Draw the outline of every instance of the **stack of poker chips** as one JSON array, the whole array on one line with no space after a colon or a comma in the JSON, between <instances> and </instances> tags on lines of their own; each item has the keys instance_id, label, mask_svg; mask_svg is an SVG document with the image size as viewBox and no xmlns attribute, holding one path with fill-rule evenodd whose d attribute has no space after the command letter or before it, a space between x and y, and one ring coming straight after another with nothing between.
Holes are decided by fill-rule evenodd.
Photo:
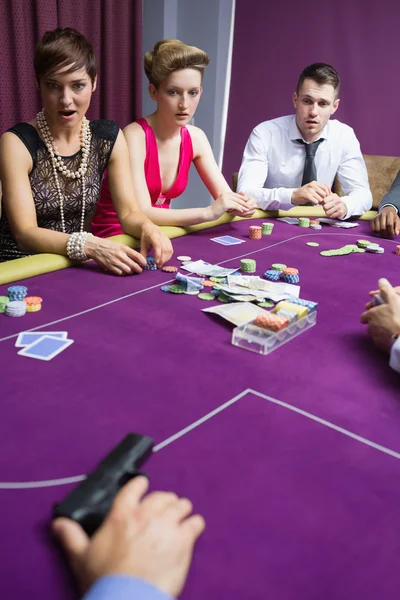
<instances>
[{"instance_id":1,"label":"stack of poker chips","mask_svg":"<svg viewBox=\"0 0 400 600\"><path fill-rule=\"evenodd\" d=\"M265 311L265 313L258 315L252 323L254 325L261 328L276 332L280 331L286 327L289 323L288 319L281 316L276 315L270 312Z\"/></svg>"},{"instance_id":2,"label":"stack of poker chips","mask_svg":"<svg viewBox=\"0 0 400 600\"><path fill-rule=\"evenodd\" d=\"M274 225L273 223L265 222L263 222L261 227L262 229L262 235L271 235Z\"/></svg>"},{"instance_id":3,"label":"stack of poker chips","mask_svg":"<svg viewBox=\"0 0 400 600\"><path fill-rule=\"evenodd\" d=\"M253 259L242 259L241 262L240 271L244 273L254 273L256 270L256 261Z\"/></svg>"},{"instance_id":4,"label":"stack of poker chips","mask_svg":"<svg viewBox=\"0 0 400 600\"><path fill-rule=\"evenodd\" d=\"M397 245L396 250L396 255L400 256L400 245Z\"/></svg>"},{"instance_id":5,"label":"stack of poker chips","mask_svg":"<svg viewBox=\"0 0 400 600\"><path fill-rule=\"evenodd\" d=\"M297 269L293 268L285 268L281 273L283 280L287 283L295 284L299 283L300 279L299 278L299 272Z\"/></svg>"},{"instance_id":6,"label":"stack of poker chips","mask_svg":"<svg viewBox=\"0 0 400 600\"><path fill-rule=\"evenodd\" d=\"M286 300L292 304L293 304L306 307L310 313L316 310L317 310L318 304L318 303L312 301L294 297L290 297Z\"/></svg>"},{"instance_id":7,"label":"stack of poker chips","mask_svg":"<svg viewBox=\"0 0 400 600\"><path fill-rule=\"evenodd\" d=\"M305 306L293 303L289 300L283 300L277 304L274 308L272 312L277 313L282 310L291 312L297 314L297 319L299 320L304 317L309 313L309 309Z\"/></svg>"},{"instance_id":8,"label":"stack of poker chips","mask_svg":"<svg viewBox=\"0 0 400 600\"><path fill-rule=\"evenodd\" d=\"M316 220L310 220L310 224L309 227L314 230L318 230L322 229L322 225Z\"/></svg>"},{"instance_id":9,"label":"stack of poker chips","mask_svg":"<svg viewBox=\"0 0 400 600\"><path fill-rule=\"evenodd\" d=\"M147 265L143 268L146 270L157 270L157 266L154 257L149 257L146 258Z\"/></svg>"},{"instance_id":10,"label":"stack of poker chips","mask_svg":"<svg viewBox=\"0 0 400 600\"><path fill-rule=\"evenodd\" d=\"M262 237L262 228L259 226L250 226L249 229L249 238L253 240L260 240Z\"/></svg>"},{"instance_id":11,"label":"stack of poker chips","mask_svg":"<svg viewBox=\"0 0 400 600\"><path fill-rule=\"evenodd\" d=\"M12 286L8 288L8 296L10 301L22 301L27 295L27 286L17 285L16 286Z\"/></svg>"},{"instance_id":12,"label":"stack of poker chips","mask_svg":"<svg viewBox=\"0 0 400 600\"><path fill-rule=\"evenodd\" d=\"M280 273L285 269L287 268L287 265L279 263L273 263L271 267L272 269L278 271Z\"/></svg>"},{"instance_id":13,"label":"stack of poker chips","mask_svg":"<svg viewBox=\"0 0 400 600\"><path fill-rule=\"evenodd\" d=\"M279 281L280 279L280 271L272 269L265 271L264 276L265 278L270 281Z\"/></svg>"},{"instance_id":14,"label":"stack of poker chips","mask_svg":"<svg viewBox=\"0 0 400 600\"><path fill-rule=\"evenodd\" d=\"M384 252L384 248L380 246L376 243L371 243L364 249L368 252L378 254L383 254Z\"/></svg>"},{"instance_id":15,"label":"stack of poker chips","mask_svg":"<svg viewBox=\"0 0 400 600\"><path fill-rule=\"evenodd\" d=\"M26 311L29 312L37 312L41 310L42 306L43 299L39 297L29 296L24 299L24 301L26 305Z\"/></svg>"},{"instance_id":16,"label":"stack of poker chips","mask_svg":"<svg viewBox=\"0 0 400 600\"><path fill-rule=\"evenodd\" d=\"M17 317L24 316L26 313L27 307L26 303L22 300L12 300L6 305L5 314L7 316L13 317Z\"/></svg>"},{"instance_id":17,"label":"stack of poker chips","mask_svg":"<svg viewBox=\"0 0 400 600\"><path fill-rule=\"evenodd\" d=\"M6 307L10 300L9 299L7 296L0 296L0 313L5 313Z\"/></svg>"},{"instance_id":18,"label":"stack of poker chips","mask_svg":"<svg viewBox=\"0 0 400 600\"><path fill-rule=\"evenodd\" d=\"M309 228L310 226L310 220L309 218L301 217L298 220L298 222L299 226L305 228Z\"/></svg>"}]
</instances>

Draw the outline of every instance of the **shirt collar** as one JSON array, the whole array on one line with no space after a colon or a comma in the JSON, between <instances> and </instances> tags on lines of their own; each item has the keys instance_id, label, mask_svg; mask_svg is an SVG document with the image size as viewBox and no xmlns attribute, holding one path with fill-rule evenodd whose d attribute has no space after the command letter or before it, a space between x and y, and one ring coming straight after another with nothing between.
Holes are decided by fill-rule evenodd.
<instances>
[{"instance_id":1,"label":"shirt collar","mask_svg":"<svg viewBox=\"0 0 400 600\"><path fill-rule=\"evenodd\" d=\"M296 118L294 114L291 122L289 130L290 141L295 141L299 139L303 139L303 137L296 124ZM319 136L315 141L319 139L329 139L329 126L330 122L329 119L326 125Z\"/></svg>"}]
</instances>

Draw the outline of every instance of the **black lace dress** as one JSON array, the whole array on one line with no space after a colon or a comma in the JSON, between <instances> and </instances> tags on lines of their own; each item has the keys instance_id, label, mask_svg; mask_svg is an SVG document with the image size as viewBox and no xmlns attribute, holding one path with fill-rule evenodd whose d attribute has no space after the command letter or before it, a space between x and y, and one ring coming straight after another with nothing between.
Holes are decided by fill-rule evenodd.
<instances>
[{"instance_id":1,"label":"black lace dress","mask_svg":"<svg viewBox=\"0 0 400 600\"><path fill-rule=\"evenodd\" d=\"M60 206L49 152L35 128L27 123L20 123L9 130L19 137L31 154L33 162L33 167L29 175L30 184L35 205L38 227L54 230L61 231ZM119 131L118 125L114 121L98 120L90 122L92 136L88 168L85 176L86 194L85 229L88 231L100 193L101 181ZM82 209L82 185L81 180L65 178L58 172L58 177L64 201L65 232L70 233L79 231ZM8 222L4 201L0 221L0 262L11 260L29 255L19 249ZM68 169L77 171L81 163L81 150L72 156L63 158Z\"/></svg>"}]
</instances>

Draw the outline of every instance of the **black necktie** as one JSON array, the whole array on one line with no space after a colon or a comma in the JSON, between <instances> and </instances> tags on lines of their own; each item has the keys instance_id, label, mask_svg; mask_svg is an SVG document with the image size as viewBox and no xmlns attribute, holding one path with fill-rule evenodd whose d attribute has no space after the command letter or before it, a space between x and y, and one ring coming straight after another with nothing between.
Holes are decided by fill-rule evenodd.
<instances>
[{"instance_id":1,"label":"black necktie","mask_svg":"<svg viewBox=\"0 0 400 600\"><path fill-rule=\"evenodd\" d=\"M307 144L302 139L296 140L304 145L305 145L306 156L305 161L302 180L301 186L305 185L317 179L317 175L315 163L314 159L317 149L319 145L323 140L322 138L314 142Z\"/></svg>"}]
</instances>

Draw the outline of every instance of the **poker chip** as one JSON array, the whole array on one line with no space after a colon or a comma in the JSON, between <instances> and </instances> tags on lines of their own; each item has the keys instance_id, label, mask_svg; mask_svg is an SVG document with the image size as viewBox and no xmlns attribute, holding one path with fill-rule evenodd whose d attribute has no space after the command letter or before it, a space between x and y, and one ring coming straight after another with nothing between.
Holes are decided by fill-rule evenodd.
<instances>
[{"instance_id":1,"label":"poker chip","mask_svg":"<svg viewBox=\"0 0 400 600\"><path fill-rule=\"evenodd\" d=\"M11 301L10 300L8 296L0 296L0 313L4 313L6 309L7 304Z\"/></svg>"},{"instance_id":2,"label":"poker chip","mask_svg":"<svg viewBox=\"0 0 400 600\"><path fill-rule=\"evenodd\" d=\"M191 289L193 290L186 290L185 289L184 294L189 295L194 295L192 296L196 295L196 296L198 295L200 290L196 289Z\"/></svg>"},{"instance_id":3,"label":"poker chip","mask_svg":"<svg viewBox=\"0 0 400 600\"><path fill-rule=\"evenodd\" d=\"M294 268L287 267L280 273L283 275L298 275L299 273L298 269Z\"/></svg>"},{"instance_id":4,"label":"poker chip","mask_svg":"<svg viewBox=\"0 0 400 600\"><path fill-rule=\"evenodd\" d=\"M172 273L176 272L178 271L178 267L171 265L164 265L161 269L163 272Z\"/></svg>"},{"instance_id":5,"label":"poker chip","mask_svg":"<svg viewBox=\"0 0 400 600\"><path fill-rule=\"evenodd\" d=\"M214 289L209 292L215 297L219 296L221 293L221 291L217 289Z\"/></svg>"},{"instance_id":6,"label":"poker chip","mask_svg":"<svg viewBox=\"0 0 400 600\"><path fill-rule=\"evenodd\" d=\"M249 238L253 240L258 240L262 239L262 228L259 226L250 226L249 229Z\"/></svg>"},{"instance_id":7,"label":"poker chip","mask_svg":"<svg viewBox=\"0 0 400 600\"><path fill-rule=\"evenodd\" d=\"M288 320L289 323L291 323L298 320L298 314L294 311L293 311L286 309L279 309L276 314L278 316Z\"/></svg>"},{"instance_id":8,"label":"poker chip","mask_svg":"<svg viewBox=\"0 0 400 600\"><path fill-rule=\"evenodd\" d=\"M26 312L37 312L41 310L42 306L43 299L39 297L29 296L24 299L25 304L27 305L26 308Z\"/></svg>"},{"instance_id":9,"label":"poker chip","mask_svg":"<svg viewBox=\"0 0 400 600\"><path fill-rule=\"evenodd\" d=\"M157 270L157 266L154 258L149 256L149 257L146 258L147 265L143 268L146 270Z\"/></svg>"},{"instance_id":10,"label":"poker chip","mask_svg":"<svg viewBox=\"0 0 400 600\"><path fill-rule=\"evenodd\" d=\"M271 270L267 270L264 274L264 276L267 280L272 281L279 281L280 277L280 271L272 269Z\"/></svg>"},{"instance_id":11,"label":"poker chip","mask_svg":"<svg viewBox=\"0 0 400 600\"><path fill-rule=\"evenodd\" d=\"M277 315L267 311L257 316L252 323L254 325L261 328L273 331L279 331L286 327L289 323L288 319L278 316Z\"/></svg>"},{"instance_id":12,"label":"poker chip","mask_svg":"<svg viewBox=\"0 0 400 600\"><path fill-rule=\"evenodd\" d=\"M276 270L280 272L287 268L287 265L278 263L275 263L271 265L271 269L274 270Z\"/></svg>"},{"instance_id":13,"label":"poker chip","mask_svg":"<svg viewBox=\"0 0 400 600\"><path fill-rule=\"evenodd\" d=\"M18 317L23 316L26 314L27 306L25 302L23 301L11 301L6 305L5 314L7 316L14 317Z\"/></svg>"},{"instance_id":14,"label":"poker chip","mask_svg":"<svg viewBox=\"0 0 400 600\"><path fill-rule=\"evenodd\" d=\"M170 292L171 285L164 285L160 287L161 291L166 292Z\"/></svg>"},{"instance_id":15,"label":"poker chip","mask_svg":"<svg viewBox=\"0 0 400 600\"><path fill-rule=\"evenodd\" d=\"M180 284L171 284L170 287L169 292L177 294L184 293L186 290L186 285Z\"/></svg>"},{"instance_id":16,"label":"poker chip","mask_svg":"<svg viewBox=\"0 0 400 600\"><path fill-rule=\"evenodd\" d=\"M258 307L266 308L269 308L274 306L274 302L273 302L270 300L266 300L257 302Z\"/></svg>"},{"instance_id":17,"label":"poker chip","mask_svg":"<svg viewBox=\"0 0 400 600\"><path fill-rule=\"evenodd\" d=\"M316 230L320 230L322 229L322 225L318 223L319 224L310 224L310 229Z\"/></svg>"},{"instance_id":18,"label":"poker chip","mask_svg":"<svg viewBox=\"0 0 400 600\"><path fill-rule=\"evenodd\" d=\"M213 287L215 286L215 282L210 280L205 279L201 281L201 284L205 287Z\"/></svg>"},{"instance_id":19,"label":"poker chip","mask_svg":"<svg viewBox=\"0 0 400 600\"><path fill-rule=\"evenodd\" d=\"M25 286L20 286L16 285L18 286L10 286L7 291L8 291L8 296L11 302L12 301L22 301L27 295L27 287Z\"/></svg>"},{"instance_id":20,"label":"poker chip","mask_svg":"<svg viewBox=\"0 0 400 600\"><path fill-rule=\"evenodd\" d=\"M208 279L211 281L217 283L227 283L227 278L225 277L213 277L213 276Z\"/></svg>"},{"instance_id":21,"label":"poker chip","mask_svg":"<svg viewBox=\"0 0 400 600\"><path fill-rule=\"evenodd\" d=\"M312 312L316 310L318 306L317 302L310 301L295 297L289 297L287 300L290 304L295 305L302 306L307 308L309 312Z\"/></svg>"},{"instance_id":22,"label":"poker chip","mask_svg":"<svg viewBox=\"0 0 400 600\"><path fill-rule=\"evenodd\" d=\"M264 224L263 222L261 226L262 230L262 235L270 235L272 232L274 225L273 223L265 222Z\"/></svg>"},{"instance_id":23,"label":"poker chip","mask_svg":"<svg viewBox=\"0 0 400 600\"><path fill-rule=\"evenodd\" d=\"M215 298L215 296L211 293L199 293L197 297L202 300L208 301L216 299Z\"/></svg>"},{"instance_id":24,"label":"poker chip","mask_svg":"<svg viewBox=\"0 0 400 600\"><path fill-rule=\"evenodd\" d=\"M299 226L305 228L309 228L310 226L310 219L308 218L299 217L298 222Z\"/></svg>"},{"instance_id":25,"label":"poker chip","mask_svg":"<svg viewBox=\"0 0 400 600\"><path fill-rule=\"evenodd\" d=\"M190 256L178 256L177 259L178 260L182 262L188 262L192 260Z\"/></svg>"},{"instance_id":26,"label":"poker chip","mask_svg":"<svg viewBox=\"0 0 400 600\"><path fill-rule=\"evenodd\" d=\"M240 268L241 272L246 273L254 273L256 270L256 261L253 259L242 259L241 262L241 266Z\"/></svg>"},{"instance_id":27,"label":"poker chip","mask_svg":"<svg viewBox=\"0 0 400 600\"><path fill-rule=\"evenodd\" d=\"M306 245L312 247L319 247L319 243L313 242L307 242Z\"/></svg>"},{"instance_id":28,"label":"poker chip","mask_svg":"<svg viewBox=\"0 0 400 600\"><path fill-rule=\"evenodd\" d=\"M366 247L365 250L368 252L378 254L383 254L384 252L384 248L380 247L379 244L374 244Z\"/></svg>"},{"instance_id":29,"label":"poker chip","mask_svg":"<svg viewBox=\"0 0 400 600\"><path fill-rule=\"evenodd\" d=\"M284 282L286 283L295 284L299 283L300 279L298 274L284 274L283 277Z\"/></svg>"},{"instance_id":30,"label":"poker chip","mask_svg":"<svg viewBox=\"0 0 400 600\"><path fill-rule=\"evenodd\" d=\"M233 299L222 292L217 296L217 298L219 301L224 303L233 302Z\"/></svg>"},{"instance_id":31,"label":"poker chip","mask_svg":"<svg viewBox=\"0 0 400 600\"><path fill-rule=\"evenodd\" d=\"M358 247L362 248L366 248L372 244L367 240L365 240L359 239L361 240L357 240L357 243Z\"/></svg>"}]
</instances>

